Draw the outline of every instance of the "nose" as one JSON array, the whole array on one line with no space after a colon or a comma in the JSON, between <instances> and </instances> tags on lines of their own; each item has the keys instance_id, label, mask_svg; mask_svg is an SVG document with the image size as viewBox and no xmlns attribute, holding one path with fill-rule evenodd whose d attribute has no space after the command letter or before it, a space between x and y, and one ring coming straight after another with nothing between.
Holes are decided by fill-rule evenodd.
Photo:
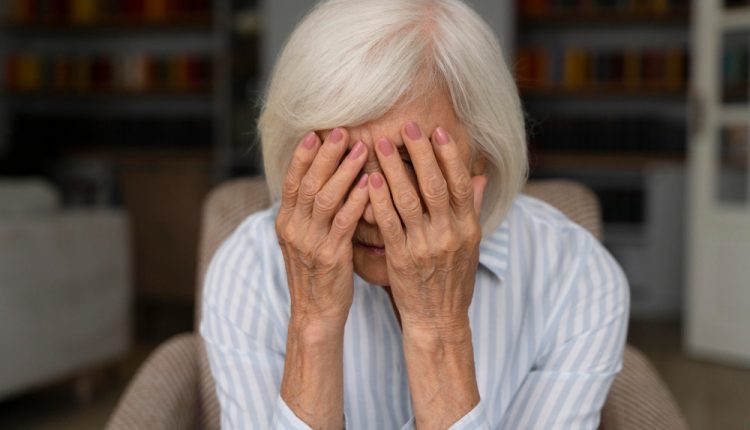
<instances>
[{"instance_id":1,"label":"nose","mask_svg":"<svg viewBox=\"0 0 750 430\"><path fill-rule=\"evenodd\" d=\"M363 217L362 217L366 223L373 225L375 224L374 212L373 211L372 204L368 202L368 203L364 211Z\"/></svg>"},{"instance_id":2,"label":"nose","mask_svg":"<svg viewBox=\"0 0 750 430\"><path fill-rule=\"evenodd\" d=\"M368 148L368 158L363 169L364 172L369 174L374 172L378 172L382 173L372 141L372 139L363 140ZM364 221L372 225L376 224L372 204L368 202L364 212L363 217Z\"/></svg>"}]
</instances>

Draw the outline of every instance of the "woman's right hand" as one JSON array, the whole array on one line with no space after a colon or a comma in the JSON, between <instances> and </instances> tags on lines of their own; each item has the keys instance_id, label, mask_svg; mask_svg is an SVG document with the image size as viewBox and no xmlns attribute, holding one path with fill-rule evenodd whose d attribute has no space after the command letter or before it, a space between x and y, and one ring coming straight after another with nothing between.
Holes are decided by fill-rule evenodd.
<instances>
[{"instance_id":1,"label":"woman's right hand","mask_svg":"<svg viewBox=\"0 0 750 430\"><path fill-rule=\"evenodd\" d=\"M367 158L367 147L359 140L343 161L339 163L348 146L348 132L342 128L335 128L322 144L316 133L311 131L302 140L295 151L284 180L280 207L275 226L285 263L291 299L291 314L290 323L298 324L302 327L321 327L325 329L343 330L353 300L353 265L352 236L368 201L367 174L363 174L358 181L354 183Z\"/></svg>"}]
</instances>

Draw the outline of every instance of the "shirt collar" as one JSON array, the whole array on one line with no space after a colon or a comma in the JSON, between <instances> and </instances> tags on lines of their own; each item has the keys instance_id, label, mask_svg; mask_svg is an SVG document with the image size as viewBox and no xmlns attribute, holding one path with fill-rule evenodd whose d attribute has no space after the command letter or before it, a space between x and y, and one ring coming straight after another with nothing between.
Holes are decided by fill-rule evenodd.
<instances>
[{"instance_id":1,"label":"shirt collar","mask_svg":"<svg viewBox=\"0 0 750 430\"><path fill-rule=\"evenodd\" d=\"M503 282L505 281L509 263L509 250L510 236L509 215L501 225L488 235L484 236L480 243L480 248L479 263L491 272Z\"/></svg>"}]
</instances>

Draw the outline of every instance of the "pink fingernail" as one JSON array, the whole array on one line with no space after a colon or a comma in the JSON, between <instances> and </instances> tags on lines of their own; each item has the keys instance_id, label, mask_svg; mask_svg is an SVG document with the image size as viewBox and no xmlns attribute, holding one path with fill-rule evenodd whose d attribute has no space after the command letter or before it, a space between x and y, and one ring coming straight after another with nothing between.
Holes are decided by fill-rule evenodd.
<instances>
[{"instance_id":1,"label":"pink fingernail","mask_svg":"<svg viewBox=\"0 0 750 430\"><path fill-rule=\"evenodd\" d=\"M361 188L365 188L367 185L368 178L368 174L366 173L364 173L361 177L357 185L357 187Z\"/></svg>"},{"instance_id":2,"label":"pink fingernail","mask_svg":"<svg viewBox=\"0 0 750 430\"><path fill-rule=\"evenodd\" d=\"M393 152L393 147L389 140L386 138L381 138L383 139L379 140L377 144L381 152L386 156L390 156Z\"/></svg>"},{"instance_id":3,"label":"pink fingernail","mask_svg":"<svg viewBox=\"0 0 750 430\"><path fill-rule=\"evenodd\" d=\"M307 149L311 149L314 147L315 143L315 136L316 138L315 132L311 131L306 134L303 141L303 146Z\"/></svg>"},{"instance_id":4,"label":"pink fingernail","mask_svg":"<svg viewBox=\"0 0 750 430\"><path fill-rule=\"evenodd\" d=\"M353 160L357 158L361 155L364 150L364 145L362 141L358 141L352 149L348 155L349 159Z\"/></svg>"},{"instance_id":5,"label":"pink fingernail","mask_svg":"<svg viewBox=\"0 0 750 430\"><path fill-rule=\"evenodd\" d=\"M383 184L383 180L382 176L378 173L373 173L375 174L370 175L370 181L372 185L376 188L380 188Z\"/></svg>"},{"instance_id":6,"label":"pink fingernail","mask_svg":"<svg viewBox=\"0 0 750 430\"><path fill-rule=\"evenodd\" d=\"M436 128L436 133L438 144L443 145L448 144L450 140L446 131L440 127Z\"/></svg>"},{"instance_id":7,"label":"pink fingernail","mask_svg":"<svg viewBox=\"0 0 750 430\"><path fill-rule=\"evenodd\" d=\"M414 140L418 139L422 137L422 135L421 131L418 126L415 122L408 122L405 127L407 136L410 138Z\"/></svg>"},{"instance_id":8,"label":"pink fingernail","mask_svg":"<svg viewBox=\"0 0 750 430\"><path fill-rule=\"evenodd\" d=\"M343 133L340 128L335 128L331 133L329 137L329 138L332 143L338 143L341 139L343 135Z\"/></svg>"}]
</instances>

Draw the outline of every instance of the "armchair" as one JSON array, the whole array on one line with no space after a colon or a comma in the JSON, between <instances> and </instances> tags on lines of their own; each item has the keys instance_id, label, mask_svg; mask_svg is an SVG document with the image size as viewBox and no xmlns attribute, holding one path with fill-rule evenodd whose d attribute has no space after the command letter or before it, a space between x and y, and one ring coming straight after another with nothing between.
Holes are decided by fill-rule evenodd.
<instances>
[{"instance_id":1,"label":"armchair","mask_svg":"<svg viewBox=\"0 0 750 430\"><path fill-rule=\"evenodd\" d=\"M106 429L219 429L220 411L205 350L199 333L177 335L155 350L131 381L109 421ZM614 382L602 413L601 428L616 430L676 430L687 429L684 420L673 398L659 376L642 353L628 345L625 353L623 369ZM249 213L267 206L269 202L264 181L260 179L236 179L223 184L212 191L204 202L201 241L199 253L196 324L200 321L200 303L203 275L214 252L222 242ZM576 182L561 180L529 182L524 192L546 201L559 209L574 221L585 227L601 240L602 236L602 224L598 201L592 191Z\"/></svg>"}]
</instances>

